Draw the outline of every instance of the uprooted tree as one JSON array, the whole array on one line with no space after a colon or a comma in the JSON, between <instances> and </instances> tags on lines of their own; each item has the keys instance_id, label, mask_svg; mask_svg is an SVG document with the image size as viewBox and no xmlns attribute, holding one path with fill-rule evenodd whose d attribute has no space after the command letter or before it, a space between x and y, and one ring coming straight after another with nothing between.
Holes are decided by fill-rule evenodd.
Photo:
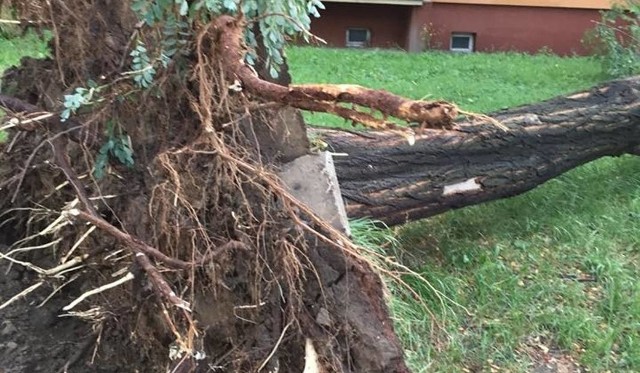
<instances>
[{"instance_id":1,"label":"uprooted tree","mask_svg":"<svg viewBox=\"0 0 640 373\"><path fill-rule=\"evenodd\" d=\"M506 112L500 118L509 128L477 115L478 123L453 123L460 110L447 102L409 100L381 91L348 85L289 85L284 71L274 80L283 59L279 52L287 32L304 34L317 1L264 2L258 1L185 1L34 0L13 2L21 17L52 29L52 60L27 60L4 76L0 105L8 111L9 136L0 153L0 240L11 245L1 258L30 272L34 284L19 296L50 288L72 300L62 311L93 323L97 336L88 339L100 367L117 371L203 371L408 372L386 307L376 261L367 258L349 240L290 195L273 174L279 164L307 152L306 138L298 136L301 126L285 107L327 112L384 132L358 134L324 133L325 142L349 156L337 160L338 173L353 216L372 216L394 223L426 216L451 208L520 193L570 168L597 157L636 151L635 117L628 114L637 100L635 81L614 85L610 95L602 89L592 92L593 97L607 96L595 106L576 98L567 99L552 112L543 108ZM397 126L388 117L414 123L419 129ZM582 101L586 106L569 112Z\"/></svg>"},{"instance_id":2,"label":"uprooted tree","mask_svg":"<svg viewBox=\"0 0 640 373\"><path fill-rule=\"evenodd\" d=\"M449 127L457 114L456 107L445 102L416 101L357 86L284 85L286 78L274 79L283 59L280 53L285 33L304 33L318 1L188 1L33 0L12 2L20 17L51 30L52 59L39 61L27 60L4 76L0 104L9 114L3 128L10 133L0 156L0 240L9 244L0 258L27 272L33 285L3 301L0 309L45 289L56 299L63 293L70 299L59 312L85 319L94 325L95 335L79 342L79 346L92 345L94 354L70 358L62 369L89 357L103 370L120 371L336 372L408 372L386 305L375 261L288 193L274 175L278 162L292 158L291 143L306 144L306 137L291 141L269 134L284 106L331 113L376 129L386 129L411 141L413 131L386 121L390 116L426 127Z\"/></svg>"}]
</instances>

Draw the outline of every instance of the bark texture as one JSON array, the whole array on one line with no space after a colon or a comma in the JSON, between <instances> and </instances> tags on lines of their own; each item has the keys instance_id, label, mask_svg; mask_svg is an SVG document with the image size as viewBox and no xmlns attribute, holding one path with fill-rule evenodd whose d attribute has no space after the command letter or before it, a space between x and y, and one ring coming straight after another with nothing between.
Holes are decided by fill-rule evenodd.
<instances>
[{"instance_id":1,"label":"bark texture","mask_svg":"<svg viewBox=\"0 0 640 373\"><path fill-rule=\"evenodd\" d=\"M510 128L507 133L492 127L475 125L467 122L459 122L453 131L425 130L417 138L415 145L411 146L403 138L393 134L369 133L364 136L337 131L323 131L324 140L333 152L349 154L335 158L335 162L349 217L370 217L394 225L435 215L448 210L521 194L573 168L601 157L637 153L640 145L640 77L607 83L583 92L531 105L494 113L494 117Z\"/></svg>"}]
</instances>

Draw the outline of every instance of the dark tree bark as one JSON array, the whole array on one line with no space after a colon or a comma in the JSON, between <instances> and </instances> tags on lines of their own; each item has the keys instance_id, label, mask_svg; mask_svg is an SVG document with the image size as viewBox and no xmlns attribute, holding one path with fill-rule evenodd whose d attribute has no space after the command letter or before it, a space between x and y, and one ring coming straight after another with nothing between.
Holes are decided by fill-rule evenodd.
<instances>
[{"instance_id":1,"label":"dark tree bark","mask_svg":"<svg viewBox=\"0 0 640 373\"><path fill-rule=\"evenodd\" d=\"M338 131L323 131L324 139L332 151L349 155L336 157L337 172L350 217L371 217L393 225L432 216L448 210L521 194L575 167L604 156L617 156L628 153L637 154L640 143L640 121L638 93L640 88L640 77L607 83L584 92L539 103L499 112L491 115L510 128L509 133L490 127L461 122L455 131L425 130L412 147L402 137L381 133L368 133L364 136Z\"/></svg>"}]
</instances>

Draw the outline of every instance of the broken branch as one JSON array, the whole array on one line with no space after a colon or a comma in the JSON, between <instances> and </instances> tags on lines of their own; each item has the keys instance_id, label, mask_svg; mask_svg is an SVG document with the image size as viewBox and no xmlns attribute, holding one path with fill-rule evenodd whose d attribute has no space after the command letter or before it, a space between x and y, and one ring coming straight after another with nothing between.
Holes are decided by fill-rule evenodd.
<instances>
[{"instance_id":1,"label":"broken branch","mask_svg":"<svg viewBox=\"0 0 640 373\"><path fill-rule=\"evenodd\" d=\"M199 44L202 44L205 36L209 36L209 31L213 29L217 37L223 68L231 79L238 79L246 90L268 101L279 102L304 110L331 113L374 129L397 129L396 125L353 108L349 109L338 104L352 104L375 110L385 118L391 116L409 122L419 123L422 128L450 128L458 113L457 106L443 101L432 101L412 100L381 90L370 89L355 85L334 85L328 84L283 86L260 79L244 61L245 50L242 46L244 24L239 20L230 16L222 16L215 19L199 37Z\"/></svg>"},{"instance_id":2,"label":"broken branch","mask_svg":"<svg viewBox=\"0 0 640 373\"><path fill-rule=\"evenodd\" d=\"M69 214L80 218L94 225L98 228L107 233L132 249L136 254L141 253L149 255L171 267L181 269L188 269L192 267L192 263L183 261L175 258L170 257L140 240L122 231L100 217L80 210L71 210Z\"/></svg>"}]
</instances>

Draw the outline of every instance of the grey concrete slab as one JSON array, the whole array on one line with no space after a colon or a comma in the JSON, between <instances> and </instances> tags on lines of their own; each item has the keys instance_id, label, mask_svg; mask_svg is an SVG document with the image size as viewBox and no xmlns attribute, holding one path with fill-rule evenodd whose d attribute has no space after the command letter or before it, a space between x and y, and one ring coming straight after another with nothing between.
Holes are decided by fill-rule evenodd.
<instances>
[{"instance_id":1,"label":"grey concrete slab","mask_svg":"<svg viewBox=\"0 0 640 373\"><path fill-rule=\"evenodd\" d=\"M305 155L283 165L279 176L288 187L290 191L296 198L305 203L320 217L330 222L332 226L350 236L350 231L344 203L340 190L331 153L327 152Z\"/></svg>"}]
</instances>

